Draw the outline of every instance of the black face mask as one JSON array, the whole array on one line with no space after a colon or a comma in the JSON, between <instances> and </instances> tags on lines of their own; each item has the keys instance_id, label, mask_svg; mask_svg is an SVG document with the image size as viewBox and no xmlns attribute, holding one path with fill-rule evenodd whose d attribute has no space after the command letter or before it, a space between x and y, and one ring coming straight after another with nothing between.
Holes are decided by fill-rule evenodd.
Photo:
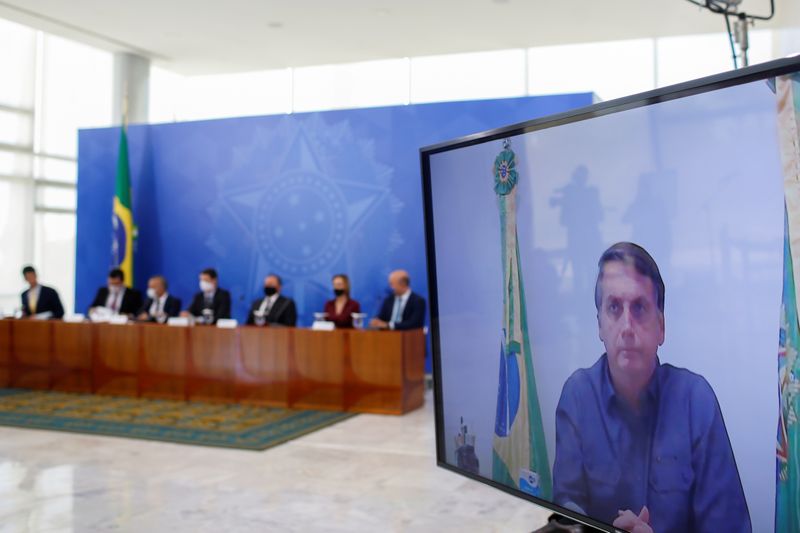
<instances>
[{"instance_id":1,"label":"black face mask","mask_svg":"<svg viewBox=\"0 0 800 533\"><path fill-rule=\"evenodd\" d=\"M345 290L343 289L334 289L333 291L335 295L336 296L338 297L343 295L345 294Z\"/></svg>"},{"instance_id":2,"label":"black face mask","mask_svg":"<svg viewBox=\"0 0 800 533\"><path fill-rule=\"evenodd\" d=\"M264 292L266 296L270 297L277 293L277 289L274 287L264 287Z\"/></svg>"}]
</instances>

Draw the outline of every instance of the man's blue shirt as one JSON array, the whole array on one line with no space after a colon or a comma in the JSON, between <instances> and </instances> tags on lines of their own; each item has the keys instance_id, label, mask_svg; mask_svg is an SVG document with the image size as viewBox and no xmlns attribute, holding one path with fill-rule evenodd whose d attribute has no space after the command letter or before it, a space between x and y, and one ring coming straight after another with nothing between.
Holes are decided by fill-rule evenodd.
<instances>
[{"instance_id":1,"label":"man's blue shirt","mask_svg":"<svg viewBox=\"0 0 800 533\"><path fill-rule=\"evenodd\" d=\"M641 399L640 412L636 415L615 391L609 372L607 357L605 353L591 368L577 370L564 385L556 413L556 450L554 468L554 503L568 507L579 506L588 516L610 524L617 518L619 510L630 510L637 514L645 504L650 512L650 525L655 533L672 533L751 532L750 517L725 426L715 394L704 378L687 370L657 361L653 376Z\"/></svg>"}]
</instances>

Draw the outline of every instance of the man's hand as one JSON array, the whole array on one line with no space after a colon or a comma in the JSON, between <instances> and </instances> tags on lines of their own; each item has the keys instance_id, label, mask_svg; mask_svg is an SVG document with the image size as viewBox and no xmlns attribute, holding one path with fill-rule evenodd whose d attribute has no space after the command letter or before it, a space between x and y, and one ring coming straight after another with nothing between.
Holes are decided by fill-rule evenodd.
<instances>
[{"instance_id":1,"label":"man's hand","mask_svg":"<svg viewBox=\"0 0 800 533\"><path fill-rule=\"evenodd\" d=\"M373 318L370 322L370 327L380 329L386 329L389 327L388 323L384 321L377 318Z\"/></svg>"},{"instance_id":2,"label":"man's hand","mask_svg":"<svg viewBox=\"0 0 800 533\"><path fill-rule=\"evenodd\" d=\"M621 511L623 510L618 511L619 515L617 519L613 522L613 526L620 528L631 533L654 533L652 529L649 525L649 509L644 505L638 516L629 510Z\"/></svg>"}]
</instances>

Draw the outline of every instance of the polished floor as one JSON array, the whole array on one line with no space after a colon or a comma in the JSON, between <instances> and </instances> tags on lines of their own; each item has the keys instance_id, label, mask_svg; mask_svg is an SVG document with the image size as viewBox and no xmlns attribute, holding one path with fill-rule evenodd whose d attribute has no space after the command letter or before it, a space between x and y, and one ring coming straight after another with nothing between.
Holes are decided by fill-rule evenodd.
<instances>
[{"instance_id":1,"label":"polished floor","mask_svg":"<svg viewBox=\"0 0 800 533\"><path fill-rule=\"evenodd\" d=\"M433 405L429 394L424 408L403 417L362 415L261 453L46 431L0 428L0 532L85 532L108 531L141 532L376 532L529 532L543 525L549 514L546 510L434 466Z\"/></svg>"}]
</instances>

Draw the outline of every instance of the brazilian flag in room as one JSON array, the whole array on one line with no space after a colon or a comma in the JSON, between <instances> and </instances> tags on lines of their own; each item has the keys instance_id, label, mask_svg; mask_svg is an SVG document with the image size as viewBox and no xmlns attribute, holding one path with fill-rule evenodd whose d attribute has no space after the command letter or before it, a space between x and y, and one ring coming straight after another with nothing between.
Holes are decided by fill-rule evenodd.
<instances>
[{"instance_id":1,"label":"brazilian flag in room","mask_svg":"<svg viewBox=\"0 0 800 533\"><path fill-rule=\"evenodd\" d=\"M777 439L776 505L775 533L800 533L800 326L797 291L800 286L800 254L798 238L800 234L800 129L800 75L780 76L775 82L778 102L778 127L784 176L785 215L783 293L782 297L778 360L779 408Z\"/></svg>"},{"instance_id":2,"label":"brazilian flag in room","mask_svg":"<svg viewBox=\"0 0 800 533\"><path fill-rule=\"evenodd\" d=\"M503 267L503 324L500 351L499 380L492 462L492 479L537 497L549 500L552 496L552 481L533 366L533 357L528 331L526 303L517 231L517 183L519 176L516 165L516 156L507 139L503 144L503 149L494 161L494 189L497 199L500 217L501 244L501 259Z\"/></svg>"},{"instance_id":3,"label":"brazilian flag in room","mask_svg":"<svg viewBox=\"0 0 800 533\"><path fill-rule=\"evenodd\" d=\"M116 173L116 183L113 204L112 225L113 229L112 240L112 265L119 268L124 272L126 285L131 288L133 281L135 228L132 209L132 201L130 171L126 126L122 125L121 131Z\"/></svg>"}]
</instances>

